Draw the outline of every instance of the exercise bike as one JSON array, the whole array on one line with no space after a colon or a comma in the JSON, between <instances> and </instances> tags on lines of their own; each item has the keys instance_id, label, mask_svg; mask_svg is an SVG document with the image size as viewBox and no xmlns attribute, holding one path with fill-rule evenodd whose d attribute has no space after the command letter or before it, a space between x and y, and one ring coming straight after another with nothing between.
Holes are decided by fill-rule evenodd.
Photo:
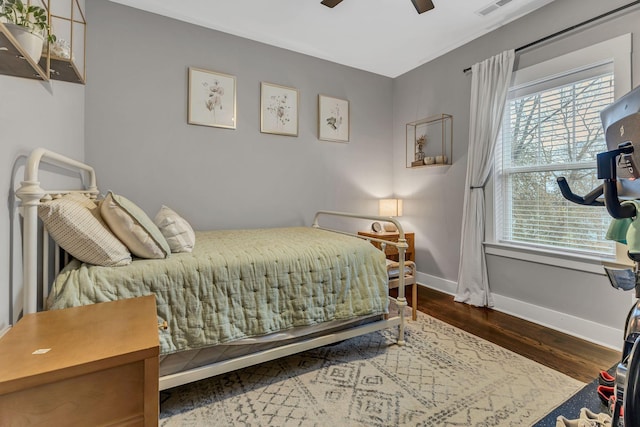
<instances>
[{"instance_id":1,"label":"exercise bike","mask_svg":"<svg viewBox=\"0 0 640 427\"><path fill-rule=\"evenodd\" d=\"M605 206L609 214L615 219L635 218L640 214L633 203L623 203L619 198L640 199L640 141L640 88L639 86L600 112L606 140L609 151L597 154L597 178L603 180L602 184L583 197L572 192L564 176L557 179L562 195L571 202L583 205L596 206ZM615 404L612 410L612 427L624 425L631 427L640 426L640 253L628 253L628 257L634 262L634 269L616 270L605 268L613 288L624 290L635 290L636 303L631 307L626 321L622 357L616 368L615 379Z\"/></svg>"}]
</instances>

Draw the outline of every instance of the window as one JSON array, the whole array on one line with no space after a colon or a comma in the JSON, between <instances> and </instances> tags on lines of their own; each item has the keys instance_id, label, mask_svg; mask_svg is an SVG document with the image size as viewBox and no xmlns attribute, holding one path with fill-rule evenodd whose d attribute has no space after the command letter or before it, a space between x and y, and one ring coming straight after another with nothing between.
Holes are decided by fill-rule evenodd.
<instances>
[{"instance_id":1,"label":"window","mask_svg":"<svg viewBox=\"0 0 640 427\"><path fill-rule=\"evenodd\" d=\"M572 64L570 58L555 61L556 67L547 64L516 72L515 82L510 89L505 107L501 135L496 152L495 170L495 201L494 210L496 214L495 234L498 242L540 249L610 258L617 256L615 243L604 238L611 219L605 208L582 206L566 201L562 196L556 181L558 177L565 176L576 194L585 194L601 184L596 175L596 154L607 150L600 118L600 111L619 97L616 61L605 48L605 58L588 63L589 55L572 56L579 58L580 64Z\"/></svg>"}]
</instances>

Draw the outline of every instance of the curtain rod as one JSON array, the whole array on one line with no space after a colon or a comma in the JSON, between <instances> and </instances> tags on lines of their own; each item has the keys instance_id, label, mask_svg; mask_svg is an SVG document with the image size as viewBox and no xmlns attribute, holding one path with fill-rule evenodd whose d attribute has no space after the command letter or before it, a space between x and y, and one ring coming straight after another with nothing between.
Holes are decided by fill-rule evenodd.
<instances>
[{"instance_id":1,"label":"curtain rod","mask_svg":"<svg viewBox=\"0 0 640 427\"><path fill-rule=\"evenodd\" d=\"M537 40L515 49L516 53L520 51L534 46L538 44L542 43L576 29L612 15L617 13L630 7L640 4L640 0L637 0L632 2L607 12L572 26L559 31L550 35ZM471 66L462 70L465 74L471 70Z\"/></svg>"}]
</instances>

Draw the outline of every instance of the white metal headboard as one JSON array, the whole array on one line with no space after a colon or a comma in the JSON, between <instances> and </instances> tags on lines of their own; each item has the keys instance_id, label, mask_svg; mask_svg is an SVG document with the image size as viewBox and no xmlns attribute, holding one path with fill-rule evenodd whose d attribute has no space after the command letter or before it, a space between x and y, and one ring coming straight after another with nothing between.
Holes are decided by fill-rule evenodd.
<instances>
[{"instance_id":1,"label":"white metal headboard","mask_svg":"<svg viewBox=\"0 0 640 427\"><path fill-rule=\"evenodd\" d=\"M96 183L96 178L94 169L86 164L42 148L32 150L27 160L24 173L24 179L16 193L21 202L21 211L24 219L23 232L23 295L24 301L23 314L35 313L38 308L38 213L38 205L44 200L72 192L81 192L95 199L99 193ZM84 173L88 176L88 183L81 179L85 188L81 189L46 190L42 188L39 178L39 172L42 164L49 164L70 171L78 173L82 179ZM45 233L45 239L43 259L48 260L48 250L47 237ZM49 283L43 283L43 287L47 289ZM46 295L46 291L42 291L42 295Z\"/></svg>"}]
</instances>

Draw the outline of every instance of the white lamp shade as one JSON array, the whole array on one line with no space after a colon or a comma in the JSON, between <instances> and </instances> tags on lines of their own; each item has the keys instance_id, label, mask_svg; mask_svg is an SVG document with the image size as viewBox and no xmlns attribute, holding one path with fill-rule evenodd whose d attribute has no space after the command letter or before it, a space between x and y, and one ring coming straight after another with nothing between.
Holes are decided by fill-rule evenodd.
<instances>
[{"instance_id":1,"label":"white lamp shade","mask_svg":"<svg viewBox=\"0 0 640 427\"><path fill-rule=\"evenodd\" d=\"M403 203L402 199L379 199L379 216L397 217L402 216L403 212Z\"/></svg>"}]
</instances>

